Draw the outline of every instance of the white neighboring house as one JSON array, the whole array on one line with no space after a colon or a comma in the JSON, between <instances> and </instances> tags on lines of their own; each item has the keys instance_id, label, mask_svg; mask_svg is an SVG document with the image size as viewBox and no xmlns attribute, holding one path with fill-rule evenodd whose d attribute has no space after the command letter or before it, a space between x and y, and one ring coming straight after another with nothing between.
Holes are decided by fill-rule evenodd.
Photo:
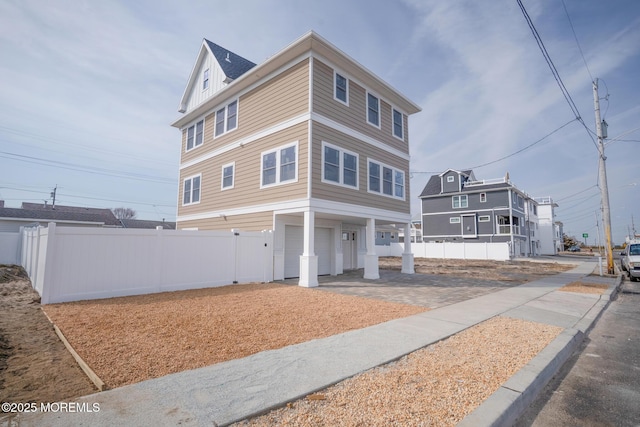
<instances>
[{"instance_id":1,"label":"white neighboring house","mask_svg":"<svg viewBox=\"0 0 640 427\"><path fill-rule=\"evenodd\" d=\"M555 221L555 208L559 206L553 200L550 196L545 197L535 197L534 199L537 203L538 232L537 235L540 247L540 255L556 255L562 244L562 224Z\"/></svg>"}]
</instances>

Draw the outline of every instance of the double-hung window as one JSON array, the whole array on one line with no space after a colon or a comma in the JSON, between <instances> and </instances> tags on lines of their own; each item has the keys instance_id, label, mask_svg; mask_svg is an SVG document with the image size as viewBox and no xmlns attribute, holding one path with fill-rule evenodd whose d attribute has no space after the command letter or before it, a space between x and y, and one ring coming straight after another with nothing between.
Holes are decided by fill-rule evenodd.
<instances>
[{"instance_id":1,"label":"double-hung window","mask_svg":"<svg viewBox=\"0 0 640 427\"><path fill-rule=\"evenodd\" d=\"M183 185L183 206L199 203L200 201L201 175L197 175L185 179Z\"/></svg>"},{"instance_id":2,"label":"double-hung window","mask_svg":"<svg viewBox=\"0 0 640 427\"><path fill-rule=\"evenodd\" d=\"M335 71L334 76L334 98L348 105L348 79Z\"/></svg>"},{"instance_id":3,"label":"double-hung window","mask_svg":"<svg viewBox=\"0 0 640 427\"><path fill-rule=\"evenodd\" d=\"M204 119L199 121L193 125L187 128L187 132L186 151L190 150L203 144L203 140L204 124Z\"/></svg>"},{"instance_id":4,"label":"double-hung window","mask_svg":"<svg viewBox=\"0 0 640 427\"><path fill-rule=\"evenodd\" d=\"M396 198L403 199L405 198L405 173L400 170L369 159L368 164L368 191L372 193L376 193Z\"/></svg>"},{"instance_id":5,"label":"double-hung window","mask_svg":"<svg viewBox=\"0 0 640 427\"><path fill-rule=\"evenodd\" d=\"M323 152L323 158L322 181L355 188L358 188L358 155L327 143L322 142Z\"/></svg>"},{"instance_id":6,"label":"double-hung window","mask_svg":"<svg viewBox=\"0 0 640 427\"><path fill-rule=\"evenodd\" d=\"M266 187L291 182L297 181L297 160L298 146L297 142L267 152L263 152L261 158L261 187Z\"/></svg>"},{"instance_id":7,"label":"double-hung window","mask_svg":"<svg viewBox=\"0 0 640 427\"><path fill-rule=\"evenodd\" d=\"M468 206L468 196L466 195L459 195L457 196L453 196L452 199L452 207L455 208L467 208Z\"/></svg>"},{"instance_id":8,"label":"double-hung window","mask_svg":"<svg viewBox=\"0 0 640 427\"><path fill-rule=\"evenodd\" d=\"M203 78L202 89L204 90L208 89L209 85L209 69L205 69L203 73Z\"/></svg>"},{"instance_id":9,"label":"double-hung window","mask_svg":"<svg viewBox=\"0 0 640 427\"><path fill-rule=\"evenodd\" d=\"M393 121L393 135L399 139L404 140L403 114L399 111L395 109L392 109Z\"/></svg>"},{"instance_id":10,"label":"double-hung window","mask_svg":"<svg viewBox=\"0 0 640 427\"><path fill-rule=\"evenodd\" d=\"M379 98L370 93L367 93L367 122L377 127L380 127L380 103Z\"/></svg>"},{"instance_id":11,"label":"double-hung window","mask_svg":"<svg viewBox=\"0 0 640 427\"><path fill-rule=\"evenodd\" d=\"M216 137L228 132L237 128L237 121L238 101L236 100L222 107L216 111L216 116L215 135Z\"/></svg>"},{"instance_id":12,"label":"double-hung window","mask_svg":"<svg viewBox=\"0 0 640 427\"><path fill-rule=\"evenodd\" d=\"M222 166L222 177L221 190L230 189L234 187L234 177L235 163L231 163Z\"/></svg>"}]
</instances>

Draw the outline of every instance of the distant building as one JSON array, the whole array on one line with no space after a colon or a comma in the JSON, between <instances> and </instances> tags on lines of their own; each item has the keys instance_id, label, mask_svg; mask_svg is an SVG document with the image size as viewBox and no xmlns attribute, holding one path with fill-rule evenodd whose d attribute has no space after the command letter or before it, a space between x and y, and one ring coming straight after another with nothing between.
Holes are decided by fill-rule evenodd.
<instances>
[{"instance_id":1,"label":"distant building","mask_svg":"<svg viewBox=\"0 0 640 427\"><path fill-rule=\"evenodd\" d=\"M110 209L77 207L69 206L31 203L23 202L20 208L12 208L4 207L4 201L0 201L0 231L12 232L19 231L22 226L39 224L45 226L50 222L54 222L60 225L66 226L87 227L119 227L121 225Z\"/></svg>"},{"instance_id":2,"label":"distant building","mask_svg":"<svg viewBox=\"0 0 640 427\"><path fill-rule=\"evenodd\" d=\"M432 176L420 195L422 210L422 229L423 241L443 242L509 242L511 247L511 257L540 255L540 243L538 229L538 203L524 192L516 187L509 179L508 174L503 178L487 180L477 180L472 170L462 171L449 169L440 174Z\"/></svg>"},{"instance_id":3,"label":"distant building","mask_svg":"<svg viewBox=\"0 0 640 427\"><path fill-rule=\"evenodd\" d=\"M538 234L540 245L540 254L545 255L556 255L561 248L562 240L561 223L555 222L555 208L559 206L554 202L551 197L536 197L535 200L538 204Z\"/></svg>"}]
</instances>

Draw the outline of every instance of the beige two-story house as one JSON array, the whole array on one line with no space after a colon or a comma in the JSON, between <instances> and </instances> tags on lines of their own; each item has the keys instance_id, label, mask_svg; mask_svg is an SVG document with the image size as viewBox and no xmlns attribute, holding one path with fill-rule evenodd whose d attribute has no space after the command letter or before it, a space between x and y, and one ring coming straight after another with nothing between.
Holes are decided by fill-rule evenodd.
<instances>
[{"instance_id":1,"label":"beige two-story house","mask_svg":"<svg viewBox=\"0 0 640 427\"><path fill-rule=\"evenodd\" d=\"M409 230L410 218L408 117L421 110L418 106L353 59L314 32L310 32L258 65L204 39L179 107L182 116L172 124L182 131L177 229L231 229L251 231L272 230L274 237L274 280L298 276L300 286L318 286L317 275L340 274L347 269L364 268L364 278L379 278L375 241L376 226L393 224ZM403 259L403 272L413 272L413 259L408 244Z\"/></svg>"}]
</instances>

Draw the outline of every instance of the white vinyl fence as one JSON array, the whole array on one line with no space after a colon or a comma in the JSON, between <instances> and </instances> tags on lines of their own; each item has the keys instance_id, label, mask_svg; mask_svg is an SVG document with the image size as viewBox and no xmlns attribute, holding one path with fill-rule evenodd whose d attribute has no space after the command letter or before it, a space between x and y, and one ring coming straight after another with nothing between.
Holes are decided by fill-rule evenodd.
<instances>
[{"instance_id":1,"label":"white vinyl fence","mask_svg":"<svg viewBox=\"0 0 640 427\"><path fill-rule=\"evenodd\" d=\"M0 264L19 264L20 232L0 232Z\"/></svg>"},{"instance_id":2,"label":"white vinyl fence","mask_svg":"<svg viewBox=\"0 0 640 427\"><path fill-rule=\"evenodd\" d=\"M461 259L490 260L506 261L511 259L508 242L494 243L474 243L462 242L458 243L448 242L439 243L421 242L410 244L415 258ZM376 253L380 256L401 256L404 250L404 243L392 243L387 246L376 246Z\"/></svg>"},{"instance_id":3,"label":"white vinyl fence","mask_svg":"<svg viewBox=\"0 0 640 427\"><path fill-rule=\"evenodd\" d=\"M51 222L47 228L42 227L25 229L23 233L22 252L22 264L41 297L42 304L53 303L219 286L235 283L268 282L273 280L273 237L270 231L254 232L196 231L58 227Z\"/></svg>"}]
</instances>

